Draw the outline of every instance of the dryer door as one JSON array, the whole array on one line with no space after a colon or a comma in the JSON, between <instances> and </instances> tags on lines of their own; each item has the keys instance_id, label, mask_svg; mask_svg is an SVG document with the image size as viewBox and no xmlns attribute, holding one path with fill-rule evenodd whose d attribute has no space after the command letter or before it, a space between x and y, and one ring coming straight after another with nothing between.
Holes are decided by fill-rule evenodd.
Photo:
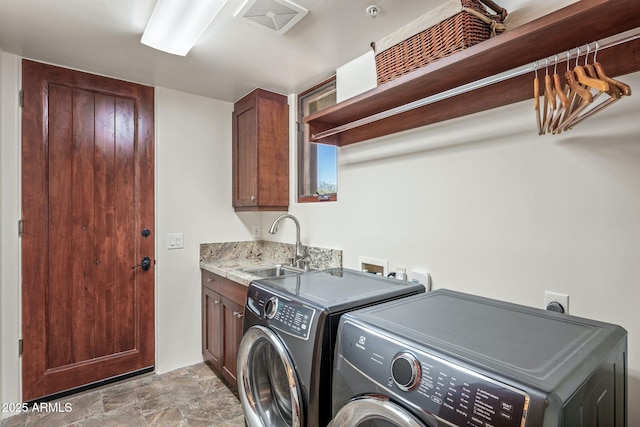
<instances>
[{"instance_id":1,"label":"dryer door","mask_svg":"<svg viewBox=\"0 0 640 427\"><path fill-rule=\"evenodd\" d=\"M303 403L301 391L292 361L287 351L279 337L267 327L257 325L248 329L243 336L238 352L238 390L244 413L246 422L249 427L303 427Z\"/></svg>"},{"instance_id":2,"label":"dryer door","mask_svg":"<svg viewBox=\"0 0 640 427\"><path fill-rule=\"evenodd\" d=\"M347 402L338 412L330 423L328 427L342 427L346 426L355 427L391 427L395 426L408 427L428 427L421 422L406 410L392 402L379 396L373 396L369 395L360 397Z\"/></svg>"}]
</instances>

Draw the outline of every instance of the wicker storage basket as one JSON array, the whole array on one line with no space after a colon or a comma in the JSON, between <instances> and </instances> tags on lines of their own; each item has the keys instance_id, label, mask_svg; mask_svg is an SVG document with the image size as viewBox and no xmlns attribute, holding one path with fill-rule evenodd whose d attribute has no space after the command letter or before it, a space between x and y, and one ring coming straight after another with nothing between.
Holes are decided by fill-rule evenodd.
<instances>
[{"instance_id":1,"label":"wicker storage basket","mask_svg":"<svg viewBox=\"0 0 640 427\"><path fill-rule=\"evenodd\" d=\"M372 44L374 50L378 85L387 82L430 63L488 39L498 33L505 31L504 21L508 11L489 0L449 0L446 4L426 14L394 33ZM496 14L489 14L482 3L490 7Z\"/></svg>"}]
</instances>

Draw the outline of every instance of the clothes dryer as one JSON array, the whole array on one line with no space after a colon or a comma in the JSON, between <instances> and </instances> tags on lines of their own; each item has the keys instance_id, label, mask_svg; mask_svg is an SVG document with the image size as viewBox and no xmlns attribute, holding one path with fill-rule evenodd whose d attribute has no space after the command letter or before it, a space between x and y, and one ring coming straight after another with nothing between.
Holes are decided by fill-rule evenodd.
<instances>
[{"instance_id":1,"label":"clothes dryer","mask_svg":"<svg viewBox=\"0 0 640 427\"><path fill-rule=\"evenodd\" d=\"M248 427L307 427L326 426L331 417L331 383L335 337L340 317L351 310L417 294L426 291L422 285L341 268L253 281L249 287L244 318L244 333L238 353L238 390Z\"/></svg>"},{"instance_id":2,"label":"clothes dryer","mask_svg":"<svg viewBox=\"0 0 640 427\"><path fill-rule=\"evenodd\" d=\"M473 427L625 427L627 423L627 335L624 329L615 325L445 290L436 291L347 313L341 317L337 339L333 387L333 427L395 426L420 427L468 426Z\"/></svg>"}]
</instances>

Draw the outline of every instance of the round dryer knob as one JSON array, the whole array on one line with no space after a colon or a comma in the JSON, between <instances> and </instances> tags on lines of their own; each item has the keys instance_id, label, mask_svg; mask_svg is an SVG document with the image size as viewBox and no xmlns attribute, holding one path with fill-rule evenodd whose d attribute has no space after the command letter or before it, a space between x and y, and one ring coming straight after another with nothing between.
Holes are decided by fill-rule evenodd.
<instances>
[{"instance_id":1,"label":"round dryer knob","mask_svg":"<svg viewBox=\"0 0 640 427\"><path fill-rule=\"evenodd\" d=\"M414 355L408 352L399 352L393 359L391 365L391 376L394 382L401 390L406 391L411 390L417 386L420 380L421 370L420 363Z\"/></svg>"},{"instance_id":2,"label":"round dryer knob","mask_svg":"<svg viewBox=\"0 0 640 427\"><path fill-rule=\"evenodd\" d=\"M278 301L277 297L273 297L266 301L264 308L265 316L267 319L271 319L276 315L278 306Z\"/></svg>"}]
</instances>

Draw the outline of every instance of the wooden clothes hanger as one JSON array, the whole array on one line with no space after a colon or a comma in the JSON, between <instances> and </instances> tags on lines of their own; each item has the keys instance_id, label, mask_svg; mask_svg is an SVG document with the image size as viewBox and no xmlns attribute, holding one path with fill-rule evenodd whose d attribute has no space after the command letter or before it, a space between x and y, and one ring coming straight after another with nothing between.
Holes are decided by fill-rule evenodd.
<instances>
[{"instance_id":1,"label":"wooden clothes hanger","mask_svg":"<svg viewBox=\"0 0 640 427\"><path fill-rule=\"evenodd\" d=\"M562 86L560 76L557 72L557 70L555 70L553 78L554 80L554 85L556 93L560 99L563 108L568 108L568 103L569 103L567 95L568 85Z\"/></svg>"},{"instance_id":2,"label":"wooden clothes hanger","mask_svg":"<svg viewBox=\"0 0 640 427\"><path fill-rule=\"evenodd\" d=\"M590 82L594 84L590 86L598 89L598 93L594 96L594 100L606 93L608 96L604 101L594 104L588 108L584 106L574 114L564 123L563 128L565 130L572 128L584 120L618 101L626 93L630 95L631 89L628 85L610 78L606 74L601 64L596 67L597 57L597 52L598 44L596 44L596 51L594 54L594 65L588 65L589 45L587 48L587 55L585 58L585 64L584 69ZM603 82L607 85L600 85L596 82ZM600 68L601 73L598 75L598 68ZM601 77L602 76L606 77L606 80Z\"/></svg>"},{"instance_id":3,"label":"wooden clothes hanger","mask_svg":"<svg viewBox=\"0 0 640 427\"><path fill-rule=\"evenodd\" d=\"M560 104L556 111L554 116L546 130L548 132L553 133L556 128L559 121L563 116L570 105L569 99L567 95L569 91L569 87L567 84L563 87L561 82L561 78L557 71L558 55L555 55L554 76L553 74L554 91L560 102L558 103ZM567 53L567 62L569 59L569 53Z\"/></svg>"},{"instance_id":4,"label":"wooden clothes hanger","mask_svg":"<svg viewBox=\"0 0 640 427\"><path fill-rule=\"evenodd\" d=\"M593 88L601 92L607 92L609 89L609 84L605 81L598 78L593 78L588 76L586 71L583 66L577 65L573 70L577 78L578 82L582 84L583 86Z\"/></svg>"},{"instance_id":5,"label":"wooden clothes hanger","mask_svg":"<svg viewBox=\"0 0 640 427\"><path fill-rule=\"evenodd\" d=\"M555 134L560 133L565 129L565 125L578 115L580 111L581 111L593 102L593 96L590 91L579 84L573 71L568 68L564 75L567 82L569 93L568 97L569 101L569 106L564 112L562 119L557 121L552 131Z\"/></svg>"},{"instance_id":6,"label":"wooden clothes hanger","mask_svg":"<svg viewBox=\"0 0 640 427\"><path fill-rule=\"evenodd\" d=\"M584 111L589 109L595 99L599 97L609 89L609 84L599 79L587 76L586 69L579 64L580 54L580 47L576 57L576 64L573 71L565 73L567 80L574 91L584 99L579 104L573 103L570 113L565 115L557 128L557 133L567 130L570 126ZM589 52L589 47L585 58L585 65L587 64ZM596 90L595 94L591 92L592 88Z\"/></svg>"},{"instance_id":7,"label":"wooden clothes hanger","mask_svg":"<svg viewBox=\"0 0 640 427\"><path fill-rule=\"evenodd\" d=\"M597 60L597 55L599 48L599 44L597 41L594 46L596 46L594 54L593 65L596 71L597 76L602 80L606 81L610 86L613 86L620 90L621 94L624 96L631 96L631 88L627 85L606 75L604 68Z\"/></svg>"},{"instance_id":8,"label":"wooden clothes hanger","mask_svg":"<svg viewBox=\"0 0 640 427\"><path fill-rule=\"evenodd\" d=\"M537 71L538 73L538 64L536 60L534 71L534 109L536 117L537 127L538 131L538 135L543 135L542 120L540 114L540 100L539 81Z\"/></svg>"},{"instance_id":9,"label":"wooden clothes hanger","mask_svg":"<svg viewBox=\"0 0 640 427\"><path fill-rule=\"evenodd\" d=\"M553 120L557 106L556 100L556 96L553 83L552 78L548 73L548 62L546 68L545 81L545 85L544 96L545 102L543 118L543 133L545 133L550 129L550 124Z\"/></svg>"},{"instance_id":10,"label":"wooden clothes hanger","mask_svg":"<svg viewBox=\"0 0 640 427\"><path fill-rule=\"evenodd\" d=\"M610 86L614 86L620 91L623 96L631 96L631 87L617 80L611 78L607 76L602 65L598 62L594 62L593 67L594 67L599 78L603 80L608 82Z\"/></svg>"},{"instance_id":11,"label":"wooden clothes hanger","mask_svg":"<svg viewBox=\"0 0 640 427\"><path fill-rule=\"evenodd\" d=\"M606 93L610 96L603 101L592 107L587 111L582 113L576 117L569 123L565 127L566 129L570 129L587 118L607 107L616 102L623 96L622 93L618 87L614 85L609 85L609 89ZM595 67L592 71L587 67L586 67L588 74L595 73ZM594 101L596 98L594 96Z\"/></svg>"},{"instance_id":12,"label":"wooden clothes hanger","mask_svg":"<svg viewBox=\"0 0 640 427\"><path fill-rule=\"evenodd\" d=\"M565 128L570 129L587 118L616 102L621 98L621 93L616 87L615 94L591 109L585 113L576 118L570 123Z\"/></svg>"},{"instance_id":13,"label":"wooden clothes hanger","mask_svg":"<svg viewBox=\"0 0 640 427\"><path fill-rule=\"evenodd\" d=\"M540 105L540 80L538 76L538 61L535 62L534 89L534 107L539 136L548 133L558 134L571 128L616 102L625 96L631 96L631 87L622 82L607 76L603 66L597 60L598 42L593 57L593 63L589 64L590 45L588 44L583 66L580 64L581 50L577 48L575 67L570 69L571 52L567 50L567 69L564 75L567 84L562 86L561 76L557 73L558 55L555 55L555 62L553 77L549 75L548 60L545 69L543 106Z\"/></svg>"}]
</instances>

